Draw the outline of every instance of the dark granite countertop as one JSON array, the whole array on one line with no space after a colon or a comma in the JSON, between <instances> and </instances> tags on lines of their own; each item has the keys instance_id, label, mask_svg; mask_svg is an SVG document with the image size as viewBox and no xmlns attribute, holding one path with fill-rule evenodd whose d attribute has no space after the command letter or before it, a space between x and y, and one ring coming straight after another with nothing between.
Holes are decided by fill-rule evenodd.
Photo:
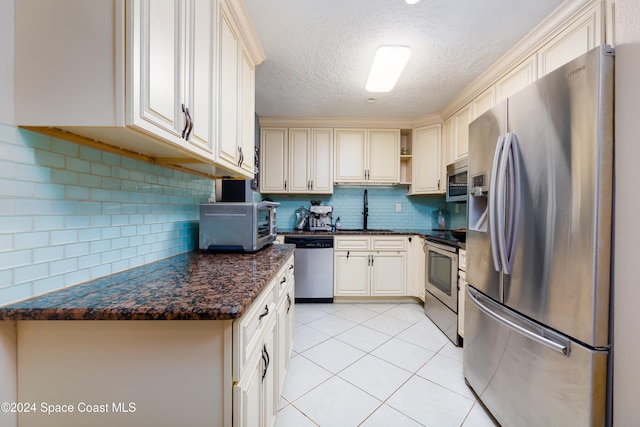
<instances>
[{"instance_id":1,"label":"dark granite countertop","mask_svg":"<svg viewBox=\"0 0 640 427\"><path fill-rule=\"evenodd\" d=\"M273 244L254 254L214 254L191 252L172 257L140 267L29 299L21 302L0 307L0 320L226 320L240 317L285 263L294 250L294 245L279 245Z\"/></svg>"},{"instance_id":2,"label":"dark granite countertop","mask_svg":"<svg viewBox=\"0 0 640 427\"><path fill-rule=\"evenodd\" d=\"M278 229L276 233L286 236L324 236L365 235L418 235L430 239L434 241L464 249L466 248L466 244L454 238L448 231L442 232L437 230L427 229L374 229L365 230L359 229L343 229L336 231L315 231L291 229Z\"/></svg>"}]
</instances>

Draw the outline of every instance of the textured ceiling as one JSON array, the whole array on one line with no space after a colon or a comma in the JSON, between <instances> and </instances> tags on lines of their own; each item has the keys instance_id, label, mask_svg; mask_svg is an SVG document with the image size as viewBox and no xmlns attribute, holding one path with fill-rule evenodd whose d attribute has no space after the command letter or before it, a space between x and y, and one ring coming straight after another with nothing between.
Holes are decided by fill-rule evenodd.
<instances>
[{"instance_id":1,"label":"textured ceiling","mask_svg":"<svg viewBox=\"0 0 640 427\"><path fill-rule=\"evenodd\" d=\"M414 118L439 111L485 70L505 53L563 2L559 0L423 0L415 5L408 5L402 0L243 0L267 59L256 69L256 112L261 116L278 117L365 118ZM410 46L412 55L394 90L389 93L368 93L364 88L376 47L393 44ZM376 97L376 103L366 103L368 97Z\"/></svg>"}]
</instances>

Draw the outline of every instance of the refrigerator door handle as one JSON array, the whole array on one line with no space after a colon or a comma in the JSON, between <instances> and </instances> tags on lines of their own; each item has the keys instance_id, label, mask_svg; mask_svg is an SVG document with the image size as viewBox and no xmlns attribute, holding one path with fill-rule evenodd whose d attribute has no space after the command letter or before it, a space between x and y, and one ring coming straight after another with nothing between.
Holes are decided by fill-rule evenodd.
<instances>
[{"instance_id":1,"label":"refrigerator door handle","mask_svg":"<svg viewBox=\"0 0 640 427\"><path fill-rule=\"evenodd\" d=\"M505 145L505 151L508 152L509 188L509 221L507 225L507 235L506 244L504 247L505 261L503 261L503 270L505 274L511 274L514 262L518 235L521 210L521 160L517 135L513 133L507 133L507 141Z\"/></svg>"},{"instance_id":2,"label":"refrigerator door handle","mask_svg":"<svg viewBox=\"0 0 640 427\"><path fill-rule=\"evenodd\" d=\"M499 174L500 186L498 192L498 198L500 205L500 210L498 214L499 244L502 268L505 274L511 274L514 260L519 225L520 207L520 158L517 137L514 133L508 132L506 138L503 153L504 160L501 161ZM508 207L507 204L507 193L508 195Z\"/></svg>"},{"instance_id":3,"label":"refrigerator door handle","mask_svg":"<svg viewBox=\"0 0 640 427\"><path fill-rule=\"evenodd\" d=\"M517 324L496 312L503 309L495 303L482 297L476 290L469 288L467 294L476 307L485 314L506 327L565 356L569 357L570 353L570 341L563 337L553 334L552 339L544 335L550 335L550 333L545 333L546 330L525 319L520 319L524 325L531 326L530 328ZM494 306L490 309L488 305Z\"/></svg>"},{"instance_id":4,"label":"refrigerator door handle","mask_svg":"<svg viewBox=\"0 0 640 427\"><path fill-rule=\"evenodd\" d=\"M502 152L506 138L502 135L497 139L490 179L488 201L489 206L488 208L489 226L491 245L491 251L495 269L498 273L502 271L501 258L500 260L498 241L497 214L500 212L496 203L497 201L498 175L497 177L499 164L502 157Z\"/></svg>"}]
</instances>

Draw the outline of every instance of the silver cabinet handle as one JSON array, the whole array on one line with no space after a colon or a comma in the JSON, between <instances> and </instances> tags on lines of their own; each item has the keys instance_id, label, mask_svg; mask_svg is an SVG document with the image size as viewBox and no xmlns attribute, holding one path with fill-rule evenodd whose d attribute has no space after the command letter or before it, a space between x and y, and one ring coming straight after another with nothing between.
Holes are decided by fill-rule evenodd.
<instances>
[{"instance_id":1,"label":"silver cabinet handle","mask_svg":"<svg viewBox=\"0 0 640 427\"><path fill-rule=\"evenodd\" d=\"M182 111L185 117L185 124L180 137L184 139L188 128L189 128L190 122L189 118L185 104L182 104Z\"/></svg>"},{"instance_id":2,"label":"silver cabinet handle","mask_svg":"<svg viewBox=\"0 0 640 427\"><path fill-rule=\"evenodd\" d=\"M194 124L194 122L192 118L188 106L186 109L186 113L188 120L189 124L188 129L186 135L184 139L187 141L189 140L191 132L192 132Z\"/></svg>"},{"instance_id":3,"label":"silver cabinet handle","mask_svg":"<svg viewBox=\"0 0 640 427\"><path fill-rule=\"evenodd\" d=\"M287 302L288 300L287 314L290 310L292 305L292 300L289 293L287 293Z\"/></svg>"}]
</instances>

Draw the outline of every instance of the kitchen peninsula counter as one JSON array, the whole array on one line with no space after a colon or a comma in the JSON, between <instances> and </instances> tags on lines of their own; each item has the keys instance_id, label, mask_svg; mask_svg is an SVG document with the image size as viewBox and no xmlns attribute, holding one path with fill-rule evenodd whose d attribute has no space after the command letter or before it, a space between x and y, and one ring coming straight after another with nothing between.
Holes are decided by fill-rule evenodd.
<instances>
[{"instance_id":1,"label":"kitchen peninsula counter","mask_svg":"<svg viewBox=\"0 0 640 427\"><path fill-rule=\"evenodd\" d=\"M275 275L294 251L293 245L272 245L254 254L220 254L192 252L175 256L143 266L20 302L0 307L0 320L228 320L240 317Z\"/></svg>"},{"instance_id":2,"label":"kitchen peninsula counter","mask_svg":"<svg viewBox=\"0 0 640 427\"><path fill-rule=\"evenodd\" d=\"M0 308L0 346L13 356L5 361L3 368L5 385L16 392L13 402L29 402L28 410L0 414L0 425L39 426L43 425L78 426L202 425L228 427L247 425L243 417L253 418L264 406L242 397L255 392L254 386L279 394L285 376L293 341L294 246L274 244L254 254L215 254L190 252Z\"/></svg>"}]
</instances>

